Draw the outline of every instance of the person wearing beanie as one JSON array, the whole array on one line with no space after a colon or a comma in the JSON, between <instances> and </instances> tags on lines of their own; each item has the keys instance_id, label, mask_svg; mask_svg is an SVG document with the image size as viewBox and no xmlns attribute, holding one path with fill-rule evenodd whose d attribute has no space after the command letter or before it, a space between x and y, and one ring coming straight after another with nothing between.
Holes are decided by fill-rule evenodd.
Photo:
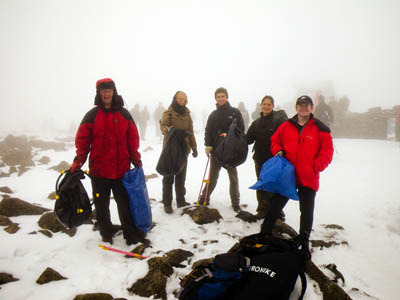
<instances>
[{"instance_id":1,"label":"person wearing beanie","mask_svg":"<svg viewBox=\"0 0 400 300\"><path fill-rule=\"evenodd\" d=\"M222 166L217 160L214 155L214 152L218 145L220 140L220 136L226 135L233 120L237 119L237 125L240 130L244 131L244 123L242 115L238 109L231 106L228 100L229 97L228 92L225 88L221 87L216 90L214 94L216 102L216 109L209 115L206 126L205 133L205 151L207 156L210 156L210 172L209 183L207 183L202 192L199 201L199 205L209 205L211 195L216 186L220 170ZM230 185L230 195L232 208L236 212L240 212L240 197L238 177L236 166L235 167L227 169Z\"/></svg>"},{"instance_id":2,"label":"person wearing beanie","mask_svg":"<svg viewBox=\"0 0 400 300\"><path fill-rule=\"evenodd\" d=\"M286 112L283 110L274 111L274 100L272 96L264 96L261 102L261 110L259 118L252 122L246 134L248 144L254 144L253 149L254 154L253 157L257 178L258 178L263 164L273 156L270 149L271 143L271 137L281 124L285 122L288 118ZM257 213L256 215L258 219L263 219L268 211L273 193L262 190L257 190L256 195L258 204L257 209ZM284 222L285 216L282 210L279 217Z\"/></svg>"},{"instance_id":3,"label":"person wearing beanie","mask_svg":"<svg viewBox=\"0 0 400 300\"><path fill-rule=\"evenodd\" d=\"M191 150L194 158L198 156L196 140L194 135L193 124L189 109L186 107L187 103L187 97L185 93L181 91L177 91L174 96L171 104L167 110L163 112L160 124L160 128L163 135L164 135L163 146L164 147L167 141L168 133L171 127L184 131L186 133L185 142L188 156ZM163 185L162 190L164 209L167 214L173 213L172 204L172 186L175 181L175 190L177 206L178 208L190 205L185 199L186 190L185 185L187 166L187 158L184 167L178 174L170 176L164 176L162 182Z\"/></svg>"},{"instance_id":4,"label":"person wearing beanie","mask_svg":"<svg viewBox=\"0 0 400 300\"><path fill-rule=\"evenodd\" d=\"M299 197L300 213L300 227L299 234L295 239L295 248L309 252L309 239L311 232L313 223L314 205L316 193L319 188L319 173L323 171L330 163L333 157L333 143L329 128L323 123L314 117L312 113L313 107L313 100L308 96L302 96L297 99L295 107L297 112L295 116L283 123L274 134L271 139L271 149L272 155L282 155L293 164L295 170L296 182ZM261 228L261 234L270 236L276 220L284 207L287 203L289 199L279 194L274 194L269 208Z\"/></svg>"},{"instance_id":5,"label":"person wearing beanie","mask_svg":"<svg viewBox=\"0 0 400 300\"><path fill-rule=\"evenodd\" d=\"M97 221L100 233L104 242L113 243L113 236L116 232L116 227L111 222L109 206L111 191L117 204L119 217L125 240L128 245L144 241L145 233L136 227L131 214L128 195L122 184L122 178L125 173L130 170L131 163L136 167L142 166L140 153L138 152L139 146L139 135L135 123L130 114L124 107L124 103L122 98L118 93L114 82L110 77L96 81L96 94L94 103L95 107L86 113L79 127L75 138L76 154L70 170L72 173L84 165L89 154L89 173L91 180Z\"/></svg>"}]
</instances>

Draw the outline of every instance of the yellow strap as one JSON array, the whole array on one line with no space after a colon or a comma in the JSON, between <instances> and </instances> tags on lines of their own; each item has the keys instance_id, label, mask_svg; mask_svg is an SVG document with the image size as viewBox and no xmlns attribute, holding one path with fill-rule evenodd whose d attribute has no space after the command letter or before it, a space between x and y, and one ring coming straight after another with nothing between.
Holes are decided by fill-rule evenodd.
<instances>
[{"instance_id":1,"label":"yellow strap","mask_svg":"<svg viewBox=\"0 0 400 300\"><path fill-rule=\"evenodd\" d=\"M203 183L209 184L209 180L205 179L204 178Z\"/></svg>"},{"instance_id":2,"label":"yellow strap","mask_svg":"<svg viewBox=\"0 0 400 300\"><path fill-rule=\"evenodd\" d=\"M79 213L83 213L83 209L79 208L78 208L76 212Z\"/></svg>"},{"instance_id":3,"label":"yellow strap","mask_svg":"<svg viewBox=\"0 0 400 300\"><path fill-rule=\"evenodd\" d=\"M96 198L99 198L99 193L96 193Z\"/></svg>"},{"instance_id":4,"label":"yellow strap","mask_svg":"<svg viewBox=\"0 0 400 300\"><path fill-rule=\"evenodd\" d=\"M60 198L59 195L56 195L55 198L58 199Z\"/></svg>"}]
</instances>

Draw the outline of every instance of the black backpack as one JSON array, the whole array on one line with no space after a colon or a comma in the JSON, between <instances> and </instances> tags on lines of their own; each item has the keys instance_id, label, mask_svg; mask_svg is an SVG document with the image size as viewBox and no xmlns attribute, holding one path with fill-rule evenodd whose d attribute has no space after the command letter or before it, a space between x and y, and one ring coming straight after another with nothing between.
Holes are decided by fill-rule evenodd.
<instances>
[{"instance_id":1,"label":"black backpack","mask_svg":"<svg viewBox=\"0 0 400 300\"><path fill-rule=\"evenodd\" d=\"M237 126L237 119L235 118L232 122L226 135L227 136L219 136L217 143L218 145L214 153L216 159L224 168L228 169L237 166L241 164L246 160L248 152L248 146L246 136L242 130Z\"/></svg>"},{"instance_id":2,"label":"black backpack","mask_svg":"<svg viewBox=\"0 0 400 300\"><path fill-rule=\"evenodd\" d=\"M294 248L293 241L276 237L267 238L257 234L243 238L240 243L239 251L234 253L228 253L217 255L209 265L196 267L193 271L182 279L180 284L181 288L176 297L180 300L245 300L252 299L275 300L288 300L293 290L299 275L302 282L302 291L299 300L303 298L306 288L306 278L304 274L305 263L310 255Z\"/></svg>"},{"instance_id":3,"label":"black backpack","mask_svg":"<svg viewBox=\"0 0 400 300\"><path fill-rule=\"evenodd\" d=\"M156 167L156 171L160 174L164 176L168 176L175 175L181 172L185 165L187 160L187 146L185 140L186 135L185 131L172 127L171 127L168 133L167 139L164 147L162 151L158 162Z\"/></svg>"},{"instance_id":4,"label":"black backpack","mask_svg":"<svg viewBox=\"0 0 400 300\"><path fill-rule=\"evenodd\" d=\"M300 250L295 248L292 240L285 239L273 236L265 236L258 234L245 237L241 240L239 252L245 256L250 257L251 262L250 266L245 273L240 288L231 291L231 300L259 299L288 300L293 290L298 277L300 276L302 284L302 291L299 300L303 299L307 284L306 278L304 273L305 269L305 265L310 256L309 250Z\"/></svg>"},{"instance_id":5,"label":"black backpack","mask_svg":"<svg viewBox=\"0 0 400 300\"><path fill-rule=\"evenodd\" d=\"M56 182L56 200L54 210L55 215L60 223L66 228L71 229L79 226L87 220L92 212L91 204L87 193L81 181L87 174L79 169L72 173L68 170L61 173ZM63 175L65 175L61 182L59 181Z\"/></svg>"}]
</instances>

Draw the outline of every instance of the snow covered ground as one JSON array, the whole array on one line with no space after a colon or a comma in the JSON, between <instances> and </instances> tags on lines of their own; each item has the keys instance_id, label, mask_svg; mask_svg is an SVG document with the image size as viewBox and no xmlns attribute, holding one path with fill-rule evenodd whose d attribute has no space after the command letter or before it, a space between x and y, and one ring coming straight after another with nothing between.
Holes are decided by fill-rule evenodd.
<instances>
[{"instance_id":1,"label":"snow covered ground","mask_svg":"<svg viewBox=\"0 0 400 300\"><path fill-rule=\"evenodd\" d=\"M389 141L336 139L334 143L336 149L333 162L321 175L321 187L316 200L314 228L311 239L317 239L329 234L322 224L337 224L344 227L344 231L339 234L339 238L348 241L348 246L342 245L313 252L313 261L318 265L335 263L346 279L342 287L348 292L354 287L378 299L387 300L398 299L400 292L398 281L400 277L399 251L400 247L400 186L398 170L400 165L400 143ZM12 235L0 229L0 272L12 273L19 281L1 285L0 300L73 299L75 295L83 293L102 292L109 293L114 297L124 297L128 299L145 299L135 295L129 295L127 289L138 279L144 276L148 269L146 260L128 259L119 254L102 250L97 245L101 243L100 235L92 230L92 225L81 225L73 239L64 233L55 233L51 239L41 234L27 234L40 229L37 223L39 216L22 216L11 218L13 222L19 223L21 228L17 233ZM249 224L237 219L230 205L227 173L222 169L217 187L211 198L211 206L219 210L224 219L218 224L197 225L187 215L182 216L176 207L172 215L165 215L161 202L161 177L149 180L147 184L150 198L156 198L152 201L153 221L157 224L148 235L153 247L145 250L144 256L158 256L172 249L179 248L191 251L196 255L191 262L227 251L242 236L257 232L261 222ZM54 202L46 197L53 191L58 173L47 169L63 160L71 162L74 156L74 148L65 152L41 151L34 159L47 155L51 160L50 165L38 165L20 177L15 174L8 178L0 178L0 186L9 186L14 192L12 196L53 209ZM200 132L197 136L199 147L199 158L193 159L190 155L187 179L187 201L196 202L207 159L203 151L203 136ZM238 168L242 204L247 204L247 210L254 213L256 206L255 191L248 189L256 180L253 163L250 154L247 161ZM140 144L145 174L156 173L155 168L161 149L161 140L151 136ZM36 280L46 267L51 267L69 279L42 285L36 284ZM285 209L288 224L298 230L299 215L298 203L290 200ZM188 273L189 268L175 269L175 273L169 279L167 287L168 299L174 299L172 292L178 288L179 278ZM311 279L304 300L323 299L318 289L312 286ZM114 239L113 247L128 251L132 250L125 243L121 235ZM113 222L119 224L115 202L111 206ZM372 299L361 293L350 292L352 299ZM90 183L85 179L87 190L91 193ZM203 242L217 239L218 243ZM143 152L148 146L153 148L149 151ZM8 173L8 166L2 169Z\"/></svg>"}]
</instances>

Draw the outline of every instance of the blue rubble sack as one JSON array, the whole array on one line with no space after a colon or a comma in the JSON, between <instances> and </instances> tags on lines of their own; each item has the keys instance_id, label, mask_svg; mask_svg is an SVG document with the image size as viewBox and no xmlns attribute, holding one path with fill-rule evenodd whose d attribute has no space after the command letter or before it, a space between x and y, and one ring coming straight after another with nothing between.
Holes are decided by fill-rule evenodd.
<instances>
[{"instance_id":1,"label":"blue rubble sack","mask_svg":"<svg viewBox=\"0 0 400 300\"><path fill-rule=\"evenodd\" d=\"M130 170L125 173L122 181L123 185L128 193L129 197L129 203L134 222L137 228L141 229L146 233L149 231L152 225L152 214L151 209L143 168L139 167Z\"/></svg>"},{"instance_id":2,"label":"blue rubble sack","mask_svg":"<svg viewBox=\"0 0 400 300\"><path fill-rule=\"evenodd\" d=\"M285 158L281 156L275 156L266 161L263 165L258 180L254 185L248 188L255 190L263 190L268 191L274 193L278 193L288 198L295 200L300 200L296 188L296 184L294 168L292 164Z\"/></svg>"}]
</instances>

